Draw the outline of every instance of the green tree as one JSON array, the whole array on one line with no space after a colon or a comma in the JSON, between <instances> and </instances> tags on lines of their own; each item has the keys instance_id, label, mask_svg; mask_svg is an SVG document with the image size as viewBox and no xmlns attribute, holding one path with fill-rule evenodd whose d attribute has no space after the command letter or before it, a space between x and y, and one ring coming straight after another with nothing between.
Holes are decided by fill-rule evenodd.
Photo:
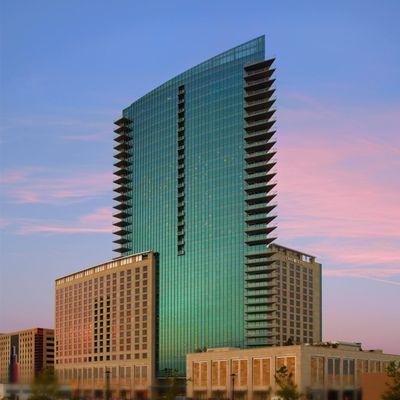
<instances>
[{"instance_id":1,"label":"green tree","mask_svg":"<svg viewBox=\"0 0 400 400\"><path fill-rule=\"evenodd\" d=\"M47 368L40 372L35 379L31 386L31 395L30 400L53 400L59 398L59 387L56 375L53 368Z\"/></svg>"},{"instance_id":2,"label":"green tree","mask_svg":"<svg viewBox=\"0 0 400 400\"><path fill-rule=\"evenodd\" d=\"M276 383L279 388L276 392L277 396L284 400L297 400L303 398L303 395L299 392L296 384L293 379L293 374L289 372L285 365L277 371L275 375L275 379Z\"/></svg>"},{"instance_id":3,"label":"green tree","mask_svg":"<svg viewBox=\"0 0 400 400\"><path fill-rule=\"evenodd\" d=\"M292 337L289 337L284 344L286 346L290 346L294 344Z\"/></svg>"},{"instance_id":4,"label":"green tree","mask_svg":"<svg viewBox=\"0 0 400 400\"><path fill-rule=\"evenodd\" d=\"M163 397L162 395L162 399L167 400L174 400L176 396L178 396L180 392L180 386L179 375L177 370L169 369L165 369L164 371L166 376L165 389L165 393Z\"/></svg>"},{"instance_id":5,"label":"green tree","mask_svg":"<svg viewBox=\"0 0 400 400\"><path fill-rule=\"evenodd\" d=\"M389 379L387 383L387 389L382 396L382 400L400 400L400 361L398 362L392 361L386 369L386 373Z\"/></svg>"}]
</instances>

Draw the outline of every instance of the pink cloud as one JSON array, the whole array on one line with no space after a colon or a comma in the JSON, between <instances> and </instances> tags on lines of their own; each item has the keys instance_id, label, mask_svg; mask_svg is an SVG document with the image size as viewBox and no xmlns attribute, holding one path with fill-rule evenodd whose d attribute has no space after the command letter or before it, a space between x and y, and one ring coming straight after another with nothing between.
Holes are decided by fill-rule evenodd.
<instances>
[{"instance_id":1,"label":"pink cloud","mask_svg":"<svg viewBox=\"0 0 400 400\"><path fill-rule=\"evenodd\" d=\"M113 221L112 212L111 208L104 207L97 209L93 212L82 216L71 222L57 221L42 223L38 221L27 220L17 221L19 225L17 232L22 235L41 233L60 234L72 234L95 233L112 233L113 229L112 225Z\"/></svg>"},{"instance_id":2,"label":"pink cloud","mask_svg":"<svg viewBox=\"0 0 400 400\"><path fill-rule=\"evenodd\" d=\"M10 225L11 222L8 220L4 218L0 217L0 229L4 229L5 227Z\"/></svg>"},{"instance_id":3,"label":"pink cloud","mask_svg":"<svg viewBox=\"0 0 400 400\"><path fill-rule=\"evenodd\" d=\"M392 318L399 300L400 272L400 182L399 178L400 164L399 106L387 107L350 107L344 108L296 93L286 95L286 104L279 110L278 169L278 237L281 242L315 255L323 265L324 287L323 335L325 340L358 340L371 347L384 347L386 351L398 352L399 322ZM374 329L384 325L385 329Z\"/></svg>"},{"instance_id":4,"label":"pink cloud","mask_svg":"<svg viewBox=\"0 0 400 400\"><path fill-rule=\"evenodd\" d=\"M381 268L373 270L374 269L356 268L347 268L343 269L325 269L322 274L329 277L348 278L359 278L366 279L389 284L400 286L400 281L396 281L387 279L384 278L387 277L398 276L400 273L400 269ZM379 277L382 276L382 278Z\"/></svg>"},{"instance_id":5,"label":"pink cloud","mask_svg":"<svg viewBox=\"0 0 400 400\"><path fill-rule=\"evenodd\" d=\"M311 234L332 237L379 237L400 238L400 233L397 222L400 218L400 208L397 203L400 196L400 188L398 184L381 180L375 178L374 173L375 166L383 163L387 164L390 157L390 148L369 158L368 162L357 165L348 165L354 143L347 144L345 149L328 141L323 145L311 141L307 141L290 148L282 147L280 151L279 174L279 190L280 212L283 217L279 228L289 236L294 236ZM358 142L355 147L363 152L363 146Z\"/></svg>"},{"instance_id":6,"label":"pink cloud","mask_svg":"<svg viewBox=\"0 0 400 400\"><path fill-rule=\"evenodd\" d=\"M112 209L107 207L97 209L95 212L80 217L80 221L85 224L94 224L107 225L110 227L115 220L112 215Z\"/></svg>"},{"instance_id":7,"label":"pink cloud","mask_svg":"<svg viewBox=\"0 0 400 400\"><path fill-rule=\"evenodd\" d=\"M86 228L82 227L70 227L62 225L61 226L41 225L36 226L31 226L25 228L20 232L24 234L33 233L62 233L60 234L70 233L74 234L79 233L110 233L112 229L104 227L90 227Z\"/></svg>"},{"instance_id":8,"label":"pink cloud","mask_svg":"<svg viewBox=\"0 0 400 400\"><path fill-rule=\"evenodd\" d=\"M323 262L328 260L339 272L327 272L332 276L345 276L346 273L361 276L360 271L364 271L363 275L379 280L384 270L392 276L400 276L400 231L399 227L400 215L400 182L398 178L400 167L400 141L398 133L398 117L400 109L382 110L373 113L355 109L345 110L334 108L310 98L294 95L295 106L284 108L280 113L281 126L279 130L278 169L279 216L278 227L279 240L287 240L294 246L308 238L305 250L318 255ZM364 268L369 265L378 265L382 267L382 271ZM383 132L379 137L376 132Z\"/></svg>"},{"instance_id":9,"label":"pink cloud","mask_svg":"<svg viewBox=\"0 0 400 400\"><path fill-rule=\"evenodd\" d=\"M53 204L69 202L78 202L97 197L102 196L109 193L111 197L112 180L113 178L112 171L94 171L82 172L78 171L46 170L43 168L32 168L5 172L5 176L1 183L3 187L3 191L6 197L15 202L20 203L40 203Z\"/></svg>"},{"instance_id":10,"label":"pink cloud","mask_svg":"<svg viewBox=\"0 0 400 400\"><path fill-rule=\"evenodd\" d=\"M319 137L324 135L333 133L335 138L340 136L349 134L353 137L368 138L383 142L388 135L391 136L392 143L397 145L397 149L399 149L400 138L396 135L398 131L400 104L383 105L375 104L345 105L341 107L339 102L335 99L326 99L322 100L299 92L281 90L279 96L283 98L284 102L278 109L279 118L278 119L280 126L286 130L288 128L302 131L305 127L308 132L303 132L307 138L309 132L319 133Z\"/></svg>"},{"instance_id":11,"label":"pink cloud","mask_svg":"<svg viewBox=\"0 0 400 400\"><path fill-rule=\"evenodd\" d=\"M26 168L17 169L3 172L0 176L0 185L10 185L18 183L24 181L28 178L28 176L35 172L39 171L42 169L39 167L24 167Z\"/></svg>"},{"instance_id":12,"label":"pink cloud","mask_svg":"<svg viewBox=\"0 0 400 400\"><path fill-rule=\"evenodd\" d=\"M323 254L330 259L341 265L346 264L353 265L361 265L367 269L371 266L378 265L391 265L390 271L397 271L400 276L400 254L396 241L391 241L384 239L373 241L366 241L362 237L362 241L354 240L349 241L345 238L328 238L319 241L315 246L315 251L319 254Z\"/></svg>"}]
</instances>

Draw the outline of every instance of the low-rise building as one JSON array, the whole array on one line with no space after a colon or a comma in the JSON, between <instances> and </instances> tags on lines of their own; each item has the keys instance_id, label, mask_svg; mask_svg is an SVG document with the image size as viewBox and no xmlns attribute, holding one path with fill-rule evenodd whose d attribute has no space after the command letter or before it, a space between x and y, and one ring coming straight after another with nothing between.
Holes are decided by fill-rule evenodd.
<instances>
[{"instance_id":1,"label":"low-rise building","mask_svg":"<svg viewBox=\"0 0 400 400\"><path fill-rule=\"evenodd\" d=\"M21 384L5 384L1 383L0 386L0 400L12 399L23 400L27 400L31 397L32 393L31 389L31 385Z\"/></svg>"},{"instance_id":2,"label":"low-rise building","mask_svg":"<svg viewBox=\"0 0 400 400\"><path fill-rule=\"evenodd\" d=\"M5 384L30 384L38 373L44 369L54 365L54 330L42 328L32 328L34 329L23 330L10 333L0 333L0 383Z\"/></svg>"},{"instance_id":3,"label":"low-rise building","mask_svg":"<svg viewBox=\"0 0 400 400\"><path fill-rule=\"evenodd\" d=\"M61 384L70 386L74 396L83 397L102 397L105 391L109 391L110 398L146 398L150 396L155 383L155 340L156 318L155 310L156 304L156 256L151 252L144 252L113 260L75 273L56 280L55 293L55 309L56 371Z\"/></svg>"},{"instance_id":4,"label":"low-rise building","mask_svg":"<svg viewBox=\"0 0 400 400\"><path fill-rule=\"evenodd\" d=\"M209 349L204 352L187 354L187 397L195 399L207 399L212 398L244 400L257 400L274 398L277 388L275 378L276 372L285 365L298 387L299 391L310 396L314 400L353 400L361 398L361 381L363 373L378 372L383 372L390 361L400 361L400 356L385 354L381 350L369 351L363 351L360 344L344 343L323 343L312 345L300 345L267 347L255 349L244 349L229 348Z\"/></svg>"}]
</instances>

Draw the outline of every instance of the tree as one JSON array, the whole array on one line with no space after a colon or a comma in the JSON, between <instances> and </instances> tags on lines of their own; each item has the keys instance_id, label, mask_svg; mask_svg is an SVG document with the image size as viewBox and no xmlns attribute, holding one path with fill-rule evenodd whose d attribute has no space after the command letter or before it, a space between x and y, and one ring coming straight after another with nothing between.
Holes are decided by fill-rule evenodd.
<instances>
[{"instance_id":1,"label":"tree","mask_svg":"<svg viewBox=\"0 0 400 400\"><path fill-rule=\"evenodd\" d=\"M389 380L386 384L388 388L382 396L382 400L400 400L400 362L392 361L386 369L386 373L389 379Z\"/></svg>"},{"instance_id":2,"label":"tree","mask_svg":"<svg viewBox=\"0 0 400 400\"><path fill-rule=\"evenodd\" d=\"M31 395L30 400L53 400L59 398L59 387L56 375L53 368L48 368L41 371L37 376L31 386Z\"/></svg>"},{"instance_id":3,"label":"tree","mask_svg":"<svg viewBox=\"0 0 400 400\"><path fill-rule=\"evenodd\" d=\"M166 369L164 370L166 377L166 389L165 394L162 399L169 400L174 400L175 398L179 393L180 392L179 375L177 370L170 369Z\"/></svg>"},{"instance_id":4,"label":"tree","mask_svg":"<svg viewBox=\"0 0 400 400\"><path fill-rule=\"evenodd\" d=\"M293 379L293 374L289 372L286 366L283 366L276 372L275 377L275 381L279 388L276 392L277 396L284 400L297 400L302 398L303 396L298 390L297 386Z\"/></svg>"},{"instance_id":5,"label":"tree","mask_svg":"<svg viewBox=\"0 0 400 400\"><path fill-rule=\"evenodd\" d=\"M289 337L284 344L284 346L290 346L294 344L292 337Z\"/></svg>"}]
</instances>

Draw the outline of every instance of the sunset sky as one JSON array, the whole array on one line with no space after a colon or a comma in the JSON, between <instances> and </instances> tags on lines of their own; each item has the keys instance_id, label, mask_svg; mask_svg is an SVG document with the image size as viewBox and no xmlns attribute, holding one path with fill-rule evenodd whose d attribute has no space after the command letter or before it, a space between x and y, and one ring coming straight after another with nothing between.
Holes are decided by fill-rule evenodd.
<instances>
[{"instance_id":1,"label":"sunset sky","mask_svg":"<svg viewBox=\"0 0 400 400\"><path fill-rule=\"evenodd\" d=\"M55 278L113 258L112 205L113 121L119 117L123 108L156 86L206 59L259 35L266 34L266 55L277 57L278 181L278 243L314 254L323 265L323 337L327 340L362 341L365 347L400 353L400 5L399 1L213 1L193 1L143 2L138 6L132 1L19 1L3 0L0 5L1 27L1 76L0 231L0 332L36 326L53 327L53 283Z\"/></svg>"}]
</instances>

